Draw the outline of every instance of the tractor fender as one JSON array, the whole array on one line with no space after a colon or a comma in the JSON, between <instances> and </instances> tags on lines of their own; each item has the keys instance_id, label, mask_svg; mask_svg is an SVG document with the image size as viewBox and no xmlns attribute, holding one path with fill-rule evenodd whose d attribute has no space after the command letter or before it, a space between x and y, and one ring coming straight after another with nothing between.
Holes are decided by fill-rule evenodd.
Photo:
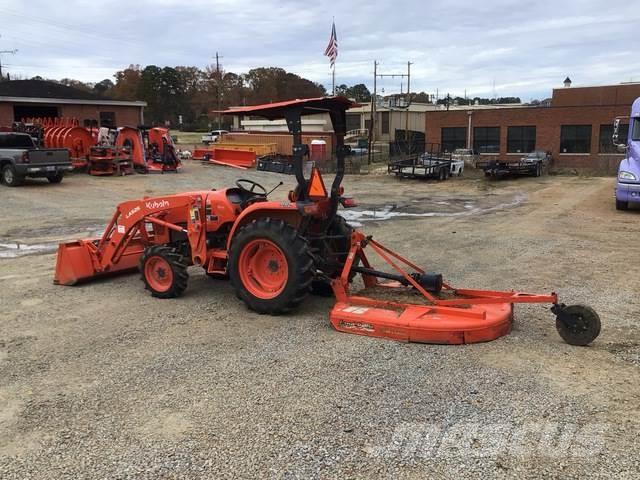
<instances>
[{"instance_id":1,"label":"tractor fender","mask_svg":"<svg viewBox=\"0 0 640 480\"><path fill-rule=\"evenodd\" d=\"M259 218L267 217L281 219L292 226L297 229L299 226L302 218L302 214L295 203L285 201L281 202L271 201L255 203L246 208L242 212L237 218L229 234L227 242L227 250L231 249L231 244L234 237L242 227L250 223Z\"/></svg>"}]
</instances>

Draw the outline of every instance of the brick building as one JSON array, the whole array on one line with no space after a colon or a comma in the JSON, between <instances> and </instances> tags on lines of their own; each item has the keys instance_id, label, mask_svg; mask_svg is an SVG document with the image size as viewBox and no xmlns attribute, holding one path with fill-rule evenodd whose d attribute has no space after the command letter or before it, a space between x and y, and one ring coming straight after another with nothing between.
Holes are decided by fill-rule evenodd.
<instances>
[{"instance_id":1,"label":"brick building","mask_svg":"<svg viewBox=\"0 0 640 480\"><path fill-rule=\"evenodd\" d=\"M101 126L137 126L144 123L144 108L147 102L131 101L119 101L102 98L89 92L51 82L36 80L14 80L0 82L0 126L10 126L12 122L31 117L62 117L77 118L81 125L88 121L96 121Z\"/></svg>"},{"instance_id":2,"label":"brick building","mask_svg":"<svg viewBox=\"0 0 640 480\"><path fill-rule=\"evenodd\" d=\"M550 105L544 106L515 105L510 108L479 108L459 106L450 110L435 110L426 112L425 127L427 142L442 144L443 149L450 151L456 148L474 148L480 155L502 159L518 156L533 150L543 150L552 152L554 168L568 168L600 173L615 173L619 162L624 156L616 151L611 141L613 120L618 116L628 116L634 99L640 97L640 83L623 84L597 87L569 87L554 89ZM626 139L627 123L623 120L622 137Z\"/></svg>"}]
</instances>

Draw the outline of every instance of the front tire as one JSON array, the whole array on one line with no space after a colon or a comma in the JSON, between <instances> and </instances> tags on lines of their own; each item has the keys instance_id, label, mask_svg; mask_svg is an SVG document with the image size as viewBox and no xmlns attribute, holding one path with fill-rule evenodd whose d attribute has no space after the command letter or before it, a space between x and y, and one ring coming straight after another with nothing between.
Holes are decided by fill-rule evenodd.
<instances>
[{"instance_id":1,"label":"front tire","mask_svg":"<svg viewBox=\"0 0 640 480\"><path fill-rule=\"evenodd\" d=\"M14 187L18 186L22 184L24 179L18 175L14 166L8 163L2 170L2 179L5 184L10 187Z\"/></svg>"},{"instance_id":2,"label":"front tire","mask_svg":"<svg viewBox=\"0 0 640 480\"><path fill-rule=\"evenodd\" d=\"M620 210L623 211L628 210L628 202L619 200L616 199L616 210Z\"/></svg>"},{"instance_id":3,"label":"front tire","mask_svg":"<svg viewBox=\"0 0 640 480\"><path fill-rule=\"evenodd\" d=\"M159 298L175 298L181 296L187 287L188 279L187 265L183 256L174 249L164 245L157 245L146 248L140 260L140 269L145 288L150 291L152 296Z\"/></svg>"},{"instance_id":4,"label":"front tire","mask_svg":"<svg viewBox=\"0 0 640 480\"><path fill-rule=\"evenodd\" d=\"M243 227L233 240L229 254L229 270L230 280L238 296L251 309L259 313L276 315L286 313L298 307L308 294L313 277L313 261L307 242L299 236L296 230L282 220L269 218L261 218Z\"/></svg>"}]
</instances>

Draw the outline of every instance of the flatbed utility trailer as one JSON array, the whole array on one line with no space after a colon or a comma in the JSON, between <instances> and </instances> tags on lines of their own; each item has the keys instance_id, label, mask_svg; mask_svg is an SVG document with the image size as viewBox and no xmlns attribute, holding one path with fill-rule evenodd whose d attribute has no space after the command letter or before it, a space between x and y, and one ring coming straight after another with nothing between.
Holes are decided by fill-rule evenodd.
<instances>
[{"instance_id":1,"label":"flatbed utility trailer","mask_svg":"<svg viewBox=\"0 0 640 480\"><path fill-rule=\"evenodd\" d=\"M422 154L410 156L409 158L393 161L388 164L388 173L404 178L415 178L445 180L451 175L452 159L451 155L437 151L428 151Z\"/></svg>"},{"instance_id":2,"label":"flatbed utility trailer","mask_svg":"<svg viewBox=\"0 0 640 480\"><path fill-rule=\"evenodd\" d=\"M546 170L550 162L550 155L546 152L537 149L522 157L508 160L501 160L493 159L476 161L475 167L484 171L487 177L524 176L529 176L540 177Z\"/></svg>"}]
</instances>

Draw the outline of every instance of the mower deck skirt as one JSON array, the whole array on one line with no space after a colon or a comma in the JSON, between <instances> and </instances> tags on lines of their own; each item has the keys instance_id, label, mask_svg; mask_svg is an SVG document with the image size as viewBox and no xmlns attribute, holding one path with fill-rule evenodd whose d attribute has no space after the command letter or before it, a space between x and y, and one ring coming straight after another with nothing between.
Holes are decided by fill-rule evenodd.
<instances>
[{"instance_id":1,"label":"mower deck skirt","mask_svg":"<svg viewBox=\"0 0 640 480\"><path fill-rule=\"evenodd\" d=\"M336 330L343 332L408 342L443 344L466 344L490 341L510 333L513 319L513 308L511 303L471 305L467 308L452 308L423 305L406 304L402 309L382 308L352 303L337 302L331 311L330 320Z\"/></svg>"}]
</instances>

